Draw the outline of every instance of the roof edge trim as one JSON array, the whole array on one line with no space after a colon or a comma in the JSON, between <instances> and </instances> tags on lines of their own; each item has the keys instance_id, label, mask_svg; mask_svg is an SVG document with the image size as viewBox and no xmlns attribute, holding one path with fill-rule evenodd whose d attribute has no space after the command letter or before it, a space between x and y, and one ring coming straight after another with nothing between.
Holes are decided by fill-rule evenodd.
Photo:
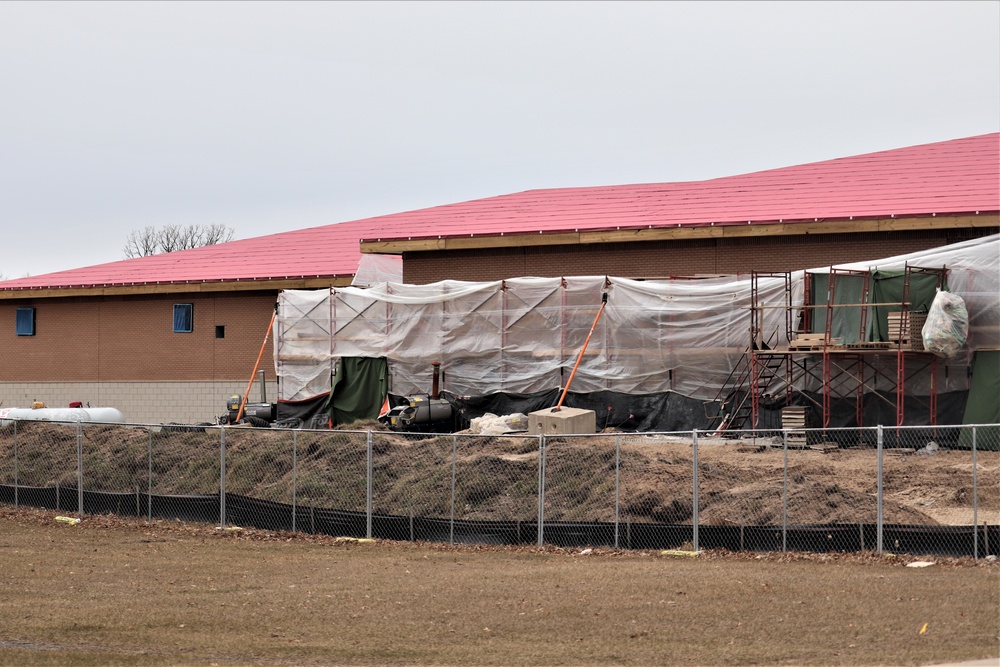
<instances>
[{"instance_id":1,"label":"roof edge trim","mask_svg":"<svg viewBox=\"0 0 1000 667\"><path fill-rule=\"evenodd\" d=\"M679 240L717 238L736 238L754 236L785 236L835 234L859 232L911 231L929 229L994 227L1000 225L1000 211L981 211L974 214L864 219L826 219L792 222L723 223L710 225L686 226L679 224L673 227L662 226L643 228L594 230L540 233L536 232L511 232L496 236L416 238L403 240L360 240L361 253L383 254L528 246L570 245L665 240Z\"/></svg>"},{"instance_id":2,"label":"roof edge trim","mask_svg":"<svg viewBox=\"0 0 1000 667\"><path fill-rule=\"evenodd\" d=\"M330 287L344 287L352 285L353 276L329 278L308 278L254 281L250 280L196 283L140 283L124 285L101 285L0 289L0 301L9 300L107 296L129 296L163 294L185 294L262 291L293 289L310 289Z\"/></svg>"}]
</instances>

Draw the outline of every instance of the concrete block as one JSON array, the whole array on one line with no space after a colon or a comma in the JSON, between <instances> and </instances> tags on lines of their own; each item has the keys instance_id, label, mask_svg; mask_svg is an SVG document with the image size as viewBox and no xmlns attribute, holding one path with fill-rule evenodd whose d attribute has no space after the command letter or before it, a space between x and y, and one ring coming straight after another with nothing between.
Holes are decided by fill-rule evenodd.
<instances>
[{"instance_id":1,"label":"concrete block","mask_svg":"<svg viewBox=\"0 0 1000 667\"><path fill-rule=\"evenodd\" d=\"M549 408L529 413L529 433L537 435L543 435L592 434L596 432L596 413L590 410L562 407L558 412L554 412Z\"/></svg>"}]
</instances>

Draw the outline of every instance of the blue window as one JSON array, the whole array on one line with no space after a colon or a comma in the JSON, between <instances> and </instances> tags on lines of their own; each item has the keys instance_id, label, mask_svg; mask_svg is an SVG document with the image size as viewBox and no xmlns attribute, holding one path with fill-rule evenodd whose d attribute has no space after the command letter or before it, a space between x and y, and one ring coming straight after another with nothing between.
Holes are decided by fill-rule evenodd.
<instances>
[{"instance_id":1,"label":"blue window","mask_svg":"<svg viewBox=\"0 0 1000 667\"><path fill-rule=\"evenodd\" d=\"M17 336L31 336L35 335L35 308L16 308L16 318L15 327Z\"/></svg>"},{"instance_id":2,"label":"blue window","mask_svg":"<svg viewBox=\"0 0 1000 667\"><path fill-rule=\"evenodd\" d=\"M193 331L193 304L174 304L173 319L173 332L188 333Z\"/></svg>"}]
</instances>

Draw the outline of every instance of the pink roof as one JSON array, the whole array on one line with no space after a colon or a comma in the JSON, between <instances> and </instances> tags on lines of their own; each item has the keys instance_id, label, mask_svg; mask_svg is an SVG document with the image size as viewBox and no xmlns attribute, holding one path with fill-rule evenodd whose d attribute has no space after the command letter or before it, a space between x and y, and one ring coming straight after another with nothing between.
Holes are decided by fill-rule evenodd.
<instances>
[{"instance_id":1,"label":"pink roof","mask_svg":"<svg viewBox=\"0 0 1000 667\"><path fill-rule=\"evenodd\" d=\"M904 217L1000 211L1000 132L978 136L704 181L536 190L235 241L224 244L116 262L1 282L0 290L38 289L346 277L355 274L360 258L359 241L482 236L719 225L791 223L817 220Z\"/></svg>"},{"instance_id":2,"label":"pink roof","mask_svg":"<svg viewBox=\"0 0 1000 667\"><path fill-rule=\"evenodd\" d=\"M390 235L364 235L364 241L483 236L628 229L786 223L838 219L906 217L1000 211L1000 132L979 136L704 181L538 190L398 214ZM399 230L433 230L430 234L401 236Z\"/></svg>"}]
</instances>

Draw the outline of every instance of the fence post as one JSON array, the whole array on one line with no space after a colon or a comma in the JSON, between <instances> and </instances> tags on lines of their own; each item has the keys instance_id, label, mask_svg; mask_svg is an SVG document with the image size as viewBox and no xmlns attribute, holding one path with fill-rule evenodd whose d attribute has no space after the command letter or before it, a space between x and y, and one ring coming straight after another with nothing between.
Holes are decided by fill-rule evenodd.
<instances>
[{"instance_id":1,"label":"fence post","mask_svg":"<svg viewBox=\"0 0 1000 667\"><path fill-rule=\"evenodd\" d=\"M372 536L373 488L373 433L369 430L366 437L367 441L367 470L366 475L367 479L366 488L366 537L371 540Z\"/></svg>"},{"instance_id":2,"label":"fence post","mask_svg":"<svg viewBox=\"0 0 1000 667\"><path fill-rule=\"evenodd\" d=\"M692 518L692 537L693 551L699 552L699 519L698 515L699 509L699 497L698 484L699 480L698 465L698 439L697 430L692 432L693 455L693 495Z\"/></svg>"},{"instance_id":3,"label":"fence post","mask_svg":"<svg viewBox=\"0 0 1000 667\"><path fill-rule=\"evenodd\" d=\"M883 427L880 423L877 427L877 515L876 520L877 524L876 529L877 538L876 543L876 548L879 555L883 554L883 446L883 441L884 431Z\"/></svg>"},{"instance_id":4,"label":"fence post","mask_svg":"<svg viewBox=\"0 0 1000 667\"><path fill-rule=\"evenodd\" d=\"M544 433L539 436L539 460L538 483L538 509L537 532L537 546L540 547L544 545L544 517L545 461L545 453L546 447Z\"/></svg>"},{"instance_id":5,"label":"fence post","mask_svg":"<svg viewBox=\"0 0 1000 667\"><path fill-rule=\"evenodd\" d=\"M782 431L783 449L783 510L782 533L782 553L787 552L787 534L788 494L788 430Z\"/></svg>"},{"instance_id":6,"label":"fence post","mask_svg":"<svg viewBox=\"0 0 1000 667\"><path fill-rule=\"evenodd\" d=\"M298 531L296 522L297 514L297 430L293 430L292 475L292 517L291 528L293 533Z\"/></svg>"},{"instance_id":7,"label":"fence post","mask_svg":"<svg viewBox=\"0 0 1000 667\"><path fill-rule=\"evenodd\" d=\"M226 525L226 506L225 502L226 490L226 467L225 444L225 427L220 430L220 528L225 529Z\"/></svg>"},{"instance_id":8,"label":"fence post","mask_svg":"<svg viewBox=\"0 0 1000 667\"><path fill-rule=\"evenodd\" d=\"M615 550L619 548L620 503L620 436L616 434L615 439L616 450L615 463L615 497L614 530L614 544Z\"/></svg>"},{"instance_id":9,"label":"fence post","mask_svg":"<svg viewBox=\"0 0 1000 667\"><path fill-rule=\"evenodd\" d=\"M77 491L78 515L82 518L84 513L83 498L83 461L82 438L82 423L77 421L77 458L78 468Z\"/></svg>"},{"instance_id":10,"label":"fence post","mask_svg":"<svg viewBox=\"0 0 1000 667\"><path fill-rule=\"evenodd\" d=\"M975 424L972 427L972 460L973 482L973 512L974 560L978 561L978 519L977 476L977 430Z\"/></svg>"},{"instance_id":11,"label":"fence post","mask_svg":"<svg viewBox=\"0 0 1000 667\"><path fill-rule=\"evenodd\" d=\"M451 489L449 539L449 544L454 544L455 509L456 491L457 463L457 435L453 434L452 437L453 444L451 474Z\"/></svg>"},{"instance_id":12,"label":"fence post","mask_svg":"<svg viewBox=\"0 0 1000 667\"><path fill-rule=\"evenodd\" d=\"M15 508L19 507L19 467L18 444L18 433L17 433L19 422L15 420L14 423L14 430L13 434L14 442L14 490Z\"/></svg>"},{"instance_id":13,"label":"fence post","mask_svg":"<svg viewBox=\"0 0 1000 667\"><path fill-rule=\"evenodd\" d=\"M151 506L152 484L152 459L153 453L152 446L153 432L152 427L148 427L148 441L147 464L147 524L151 523Z\"/></svg>"}]
</instances>

